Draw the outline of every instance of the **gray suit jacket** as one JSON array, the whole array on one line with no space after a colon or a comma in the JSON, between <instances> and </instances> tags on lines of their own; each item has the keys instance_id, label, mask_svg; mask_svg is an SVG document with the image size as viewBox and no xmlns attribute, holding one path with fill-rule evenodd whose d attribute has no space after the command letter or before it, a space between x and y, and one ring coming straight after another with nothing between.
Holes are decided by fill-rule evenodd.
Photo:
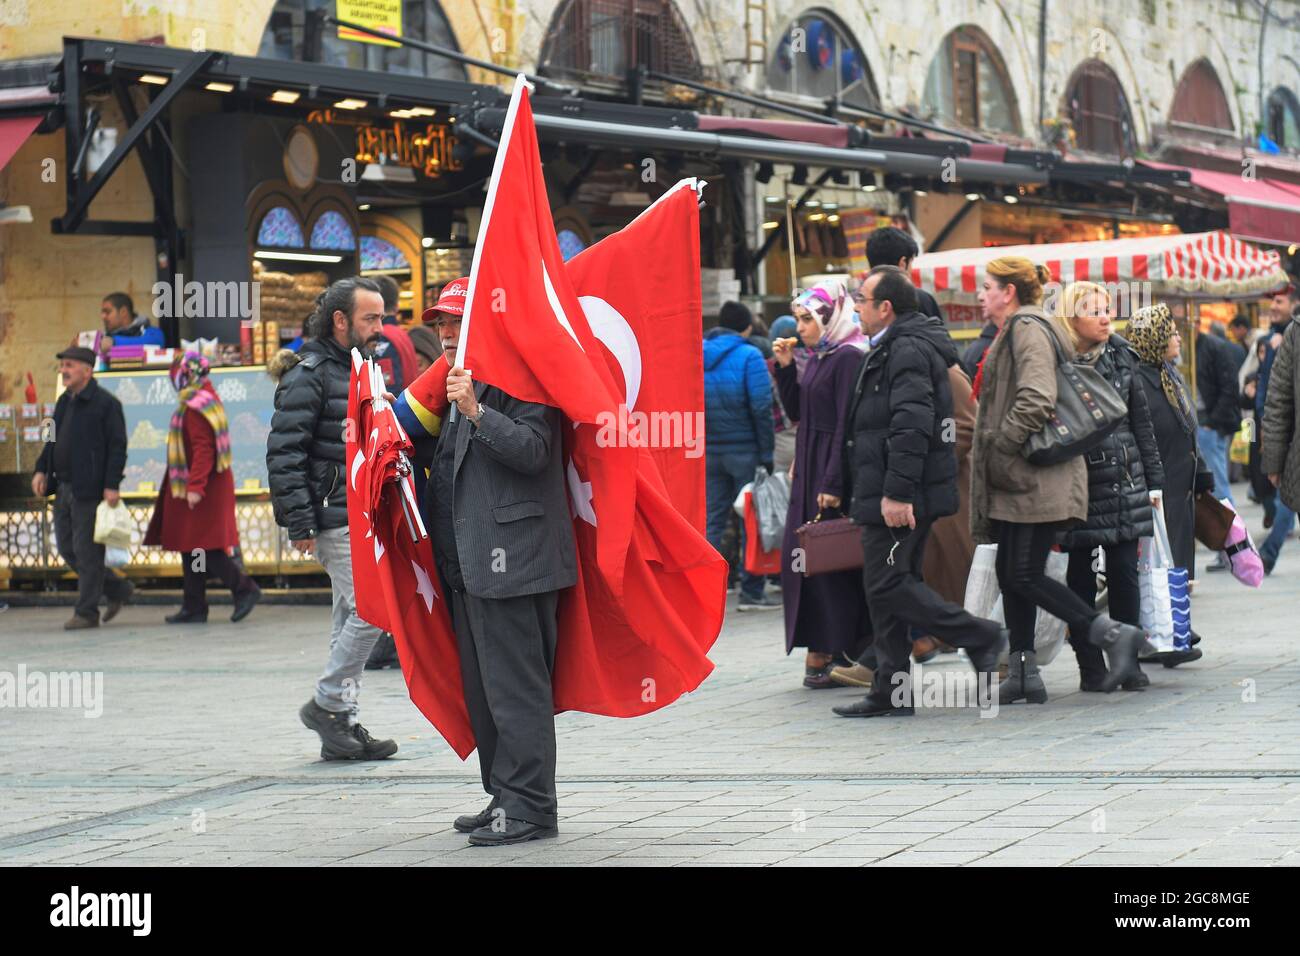
<instances>
[{"instance_id":1,"label":"gray suit jacket","mask_svg":"<svg viewBox=\"0 0 1300 956\"><path fill-rule=\"evenodd\" d=\"M555 408L517 400L494 386L476 382L475 393L484 411L477 427L463 417L457 426L453 484L453 510L459 562L467 593L480 598L508 598L562 589L576 584L576 548L568 502L562 448L562 416Z\"/></svg>"}]
</instances>

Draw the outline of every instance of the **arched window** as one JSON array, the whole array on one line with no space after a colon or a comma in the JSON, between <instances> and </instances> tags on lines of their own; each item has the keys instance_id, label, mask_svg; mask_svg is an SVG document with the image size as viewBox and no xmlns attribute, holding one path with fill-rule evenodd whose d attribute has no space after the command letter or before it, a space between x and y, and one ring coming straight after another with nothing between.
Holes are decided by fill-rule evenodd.
<instances>
[{"instance_id":1,"label":"arched window","mask_svg":"<svg viewBox=\"0 0 1300 956\"><path fill-rule=\"evenodd\" d=\"M1099 60L1087 60L1076 69L1067 88L1066 109L1076 135L1076 145L1081 149L1110 156L1128 157L1134 154L1136 146L1131 113L1127 99L1113 70Z\"/></svg>"},{"instance_id":2,"label":"arched window","mask_svg":"<svg viewBox=\"0 0 1300 956\"><path fill-rule=\"evenodd\" d=\"M846 105L874 109L879 107L879 97L869 68L860 48L846 28L825 11L810 10L797 17L783 33L767 69L767 85L770 90L827 101L837 98Z\"/></svg>"},{"instance_id":3,"label":"arched window","mask_svg":"<svg viewBox=\"0 0 1300 956\"><path fill-rule=\"evenodd\" d=\"M1016 98L1001 56L987 35L977 27L965 25L949 33L931 63L925 85L924 104L932 117L972 129L1019 134L1020 126Z\"/></svg>"},{"instance_id":4,"label":"arched window","mask_svg":"<svg viewBox=\"0 0 1300 956\"><path fill-rule=\"evenodd\" d=\"M698 56L690 34L672 0L567 0L555 13L543 45L540 71L547 75L573 77L579 80L593 78L614 79L623 83L628 71L637 67L689 79L700 79L702 75Z\"/></svg>"},{"instance_id":5,"label":"arched window","mask_svg":"<svg viewBox=\"0 0 1300 956\"><path fill-rule=\"evenodd\" d=\"M362 272L374 271L410 270L410 264L397 246L385 239L375 236L362 236L360 251Z\"/></svg>"},{"instance_id":6,"label":"arched window","mask_svg":"<svg viewBox=\"0 0 1300 956\"><path fill-rule=\"evenodd\" d=\"M276 206L268 211L259 225L257 237L257 246L272 248L279 247L302 248L306 245L302 227L292 210L284 206Z\"/></svg>"},{"instance_id":7,"label":"arched window","mask_svg":"<svg viewBox=\"0 0 1300 956\"><path fill-rule=\"evenodd\" d=\"M310 248L321 249L351 251L356 248L356 240L352 229L345 217L337 210L327 210L320 215L311 229Z\"/></svg>"},{"instance_id":8,"label":"arched window","mask_svg":"<svg viewBox=\"0 0 1300 956\"><path fill-rule=\"evenodd\" d=\"M1234 128L1229 104L1216 72L1208 60L1202 59L1195 62L1187 68L1177 86L1170 113L1171 123L1233 132Z\"/></svg>"},{"instance_id":9,"label":"arched window","mask_svg":"<svg viewBox=\"0 0 1300 956\"><path fill-rule=\"evenodd\" d=\"M1267 132L1270 139L1284 148L1300 151L1300 104L1295 93L1285 87L1277 87L1270 95L1266 103Z\"/></svg>"},{"instance_id":10,"label":"arched window","mask_svg":"<svg viewBox=\"0 0 1300 956\"><path fill-rule=\"evenodd\" d=\"M317 62L359 69L426 76L434 78L463 81L468 78L463 65L452 59L402 46L388 46L338 38L337 28L320 25L319 16L335 13L336 0L277 0L262 38L258 57ZM460 49L438 0L402 0L402 35L454 50Z\"/></svg>"}]
</instances>

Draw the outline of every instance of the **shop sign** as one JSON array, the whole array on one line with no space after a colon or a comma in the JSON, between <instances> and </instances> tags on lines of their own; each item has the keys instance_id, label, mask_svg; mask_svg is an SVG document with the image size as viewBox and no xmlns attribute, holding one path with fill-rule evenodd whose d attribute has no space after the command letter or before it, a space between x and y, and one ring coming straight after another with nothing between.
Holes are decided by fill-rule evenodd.
<instances>
[{"instance_id":1,"label":"shop sign","mask_svg":"<svg viewBox=\"0 0 1300 956\"><path fill-rule=\"evenodd\" d=\"M430 123L418 129L412 129L402 122L395 120L390 125L380 126L340 116L332 109L311 111L307 117L308 122L348 125L354 126L356 131L356 161L362 165L371 163L409 167L431 179L448 172L459 171L463 166L451 155L457 141L449 126L441 123Z\"/></svg>"},{"instance_id":2,"label":"shop sign","mask_svg":"<svg viewBox=\"0 0 1300 956\"><path fill-rule=\"evenodd\" d=\"M336 15L339 20L355 23L395 37L402 37L402 0L336 0ZM394 40L388 40L339 25L338 38L393 47L401 46Z\"/></svg>"}]
</instances>

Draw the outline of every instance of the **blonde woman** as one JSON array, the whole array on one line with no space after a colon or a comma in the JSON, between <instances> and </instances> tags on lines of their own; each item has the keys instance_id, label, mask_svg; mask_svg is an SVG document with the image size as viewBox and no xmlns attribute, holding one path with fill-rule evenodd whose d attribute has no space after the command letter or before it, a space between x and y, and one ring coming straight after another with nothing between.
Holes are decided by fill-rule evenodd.
<instances>
[{"instance_id":1,"label":"blonde woman","mask_svg":"<svg viewBox=\"0 0 1300 956\"><path fill-rule=\"evenodd\" d=\"M1104 441L1085 456L1088 474L1088 519L1062 536L1061 547L1069 553L1068 587L1090 606L1096 601L1095 555L1104 551L1110 617L1135 626L1139 624L1138 539L1153 535L1151 493L1164 487L1164 472L1146 395L1137 372L1142 360L1130 344L1112 331L1112 302L1106 288L1091 282L1076 282L1065 287L1059 299L1054 319L1075 347L1078 363L1091 365L1106 378L1129 406L1129 415ZM1087 634L1071 630L1069 639L1079 666L1081 691L1105 691L1106 668L1100 649L1087 640ZM1126 690L1140 690L1150 683L1139 667L1120 685Z\"/></svg>"},{"instance_id":2,"label":"blonde woman","mask_svg":"<svg viewBox=\"0 0 1300 956\"><path fill-rule=\"evenodd\" d=\"M1082 457L1047 466L1032 465L1020 452L1030 436L1043 429L1057 402L1056 372L1058 348L1070 359L1076 352L1065 330L1048 319L1040 305L1049 272L1024 257L1007 256L990 261L979 300L986 316L1001 326L976 379L978 402L974 440L971 497L972 534L977 543L998 543L996 568L1010 640L1009 672L998 691L1001 705L1023 699L1038 704L1048 699L1033 648L1036 614L1039 607L1066 622L1071 633L1086 634L1089 642L1110 652L1111 664L1104 686L1118 687L1136 667L1136 652L1144 633L1138 628L1111 620L1045 573L1048 554L1061 533L1087 518L1088 470Z\"/></svg>"}]
</instances>

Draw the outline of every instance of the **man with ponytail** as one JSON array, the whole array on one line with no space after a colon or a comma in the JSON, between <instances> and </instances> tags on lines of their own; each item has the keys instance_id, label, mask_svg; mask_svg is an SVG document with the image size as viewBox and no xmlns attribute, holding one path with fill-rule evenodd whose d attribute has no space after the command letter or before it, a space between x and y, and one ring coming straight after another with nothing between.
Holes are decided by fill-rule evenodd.
<instances>
[{"instance_id":1,"label":"man with ponytail","mask_svg":"<svg viewBox=\"0 0 1300 956\"><path fill-rule=\"evenodd\" d=\"M366 661L381 632L357 616L348 527L344 432L351 376L351 349L370 351L379 343L384 304L378 285L366 278L354 277L337 280L318 297L315 310L304 324L304 344L296 354L279 353L269 369L278 382L266 455L274 515L297 550L317 556L331 580L333 611L329 658L312 698L299 711L300 720L321 737L323 759L384 759L398 750L392 740L375 740L357 721L359 688Z\"/></svg>"}]
</instances>

